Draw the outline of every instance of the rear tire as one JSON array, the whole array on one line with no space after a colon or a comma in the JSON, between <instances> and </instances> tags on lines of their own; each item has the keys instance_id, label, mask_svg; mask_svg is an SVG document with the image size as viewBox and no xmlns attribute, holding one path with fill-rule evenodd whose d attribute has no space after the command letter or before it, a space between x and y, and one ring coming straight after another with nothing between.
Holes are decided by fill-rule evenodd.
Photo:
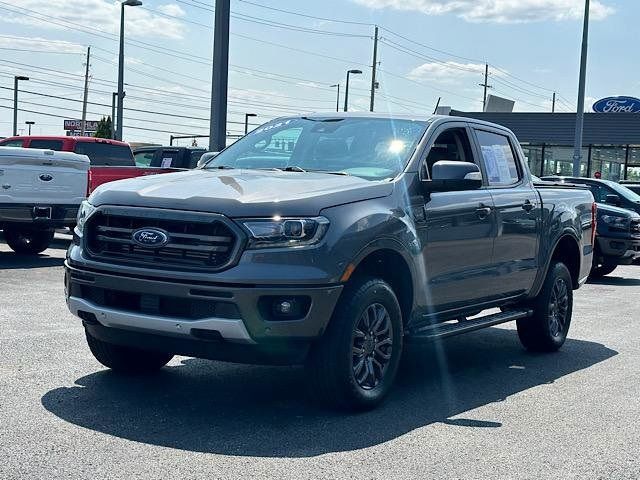
<instances>
[{"instance_id":1,"label":"rear tire","mask_svg":"<svg viewBox=\"0 0 640 480\"><path fill-rule=\"evenodd\" d=\"M563 262L551 263L544 283L538 296L530 302L527 306L533 310L533 317L517 320L517 331L522 344L528 351L543 352L550 352L557 351L565 342L571 321L573 302L572 278L569 271Z\"/></svg>"},{"instance_id":2,"label":"rear tire","mask_svg":"<svg viewBox=\"0 0 640 480\"><path fill-rule=\"evenodd\" d=\"M120 373L137 374L152 373L162 368L173 358L173 354L155 352L126 347L104 342L94 337L85 330L88 345L93 355L102 365Z\"/></svg>"},{"instance_id":3,"label":"rear tire","mask_svg":"<svg viewBox=\"0 0 640 480\"><path fill-rule=\"evenodd\" d=\"M12 250L18 254L33 255L39 254L48 248L54 237L54 230L46 230L26 228L18 228L9 226L4 228L4 236L7 243Z\"/></svg>"},{"instance_id":4,"label":"rear tire","mask_svg":"<svg viewBox=\"0 0 640 480\"><path fill-rule=\"evenodd\" d=\"M327 330L317 344L311 350L306 366L311 389L315 397L324 403L336 408L351 410L369 410L382 402L390 390L395 379L402 353L403 333L402 314L397 298L391 287L381 279L360 278L347 285L333 314Z\"/></svg>"}]
</instances>

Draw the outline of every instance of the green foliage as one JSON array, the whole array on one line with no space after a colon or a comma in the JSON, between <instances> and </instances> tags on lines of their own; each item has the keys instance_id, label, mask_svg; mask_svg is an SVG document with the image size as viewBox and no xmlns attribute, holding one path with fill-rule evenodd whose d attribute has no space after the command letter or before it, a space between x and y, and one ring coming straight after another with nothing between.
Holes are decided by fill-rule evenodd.
<instances>
[{"instance_id":1,"label":"green foliage","mask_svg":"<svg viewBox=\"0 0 640 480\"><path fill-rule=\"evenodd\" d=\"M112 121L110 116L105 117L107 118L103 117L98 123L97 130L94 137L101 138L111 138L112 134Z\"/></svg>"}]
</instances>

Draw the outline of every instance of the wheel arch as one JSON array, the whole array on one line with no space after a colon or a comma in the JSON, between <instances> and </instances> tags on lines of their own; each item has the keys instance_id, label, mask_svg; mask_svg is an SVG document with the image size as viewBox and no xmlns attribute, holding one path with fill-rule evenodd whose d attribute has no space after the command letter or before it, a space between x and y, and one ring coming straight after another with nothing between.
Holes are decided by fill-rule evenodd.
<instances>
[{"instance_id":1,"label":"wheel arch","mask_svg":"<svg viewBox=\"0 0 640 480\"><path fill-rule=\"evenodd\" d=\"M531 297L536 296L541 289L551 264L554 260L563 262L567 267L571 275L573 287L575 289L579 288L581 261L580 243L573 233L569 232L564 232L557 240L551 249L543 270L537 279Z\"/></svg>"}]
</instances>

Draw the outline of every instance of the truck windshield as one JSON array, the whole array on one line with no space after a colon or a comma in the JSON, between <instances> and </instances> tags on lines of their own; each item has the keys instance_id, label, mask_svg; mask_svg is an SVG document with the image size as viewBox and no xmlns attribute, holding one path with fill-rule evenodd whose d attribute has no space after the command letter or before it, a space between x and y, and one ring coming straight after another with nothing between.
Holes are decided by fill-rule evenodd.
<instances>
[{"instance_id":1,"label":"truck windshield","mask_svg":"<svg viewBox=\"0 0 640 480\"><path fill-rule=\"evenodd\" d=\"M298 117L271 122L262 126L232 145L209 162L205 168L282 169L299 172L309 171L337 173L356 176L371 180L392 179L402 171L421 138L427 126L427 122L374 118L326 118L321 119Z\"/></svg>"}]
</instances>

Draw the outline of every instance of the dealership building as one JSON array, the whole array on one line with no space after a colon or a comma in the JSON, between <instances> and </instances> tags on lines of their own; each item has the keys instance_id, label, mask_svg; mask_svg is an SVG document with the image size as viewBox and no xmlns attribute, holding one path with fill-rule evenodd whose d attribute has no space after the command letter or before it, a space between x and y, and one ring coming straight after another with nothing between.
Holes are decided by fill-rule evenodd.
<instances>
[{"instance_id":1,"label":"dealership building","mask_svg":"<svg viewBox=\"0 0 640 480\"><path fill-rule=\"evenodd\" d=\"M450 115L474 118L504 125L516 134L528 159L531 171L537 176L552 175L571 175L573 170L573 160L576 114L568 113L516 113L466 112L451 110ZM585 113L584 118L583 145L581 169L581 176L594 177L596 172L601 172L602 178L616 181L623 180L640 180L640 113Z\"/></svg>"}]
</instances>

